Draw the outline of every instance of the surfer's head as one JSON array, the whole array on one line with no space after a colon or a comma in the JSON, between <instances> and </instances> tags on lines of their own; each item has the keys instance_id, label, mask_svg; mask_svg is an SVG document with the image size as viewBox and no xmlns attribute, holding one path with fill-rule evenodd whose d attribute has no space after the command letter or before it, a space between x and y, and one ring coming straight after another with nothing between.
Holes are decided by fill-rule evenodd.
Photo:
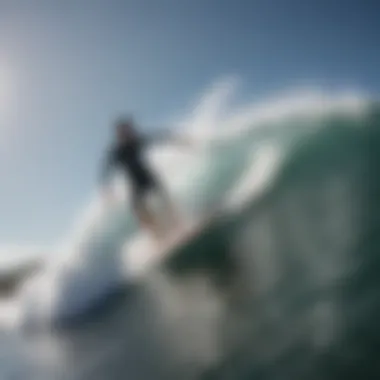
<instances>
[{"instance_id":1,"label":"surfer's head","mask_svg":"<svg viewBox=\"0 0 380 380\"><path fill-rule=\"evenodd\" d=\"M119 142L123 142L132 139L136 136L136 131L134 122L132 118L133 117L123 117L125 118L121 118L116 121L115 126L116 137Z\"/></svg>"}]
</instances>

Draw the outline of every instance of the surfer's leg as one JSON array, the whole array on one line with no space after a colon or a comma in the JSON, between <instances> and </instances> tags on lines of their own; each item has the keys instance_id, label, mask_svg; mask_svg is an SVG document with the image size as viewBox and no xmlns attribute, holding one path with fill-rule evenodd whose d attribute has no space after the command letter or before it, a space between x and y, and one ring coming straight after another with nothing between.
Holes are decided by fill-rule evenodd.
<instances>
[{"instance_id":1,"label":"surfer's leg","mask_svg":"<svg viewBox=\"0 0 380 380\"><path fill-rule=\"evenodd\" d=\"M160 239L160 234L158 230L154 216L150 211L146 201L146 196L147 191L144 189L134 190L132 202L133 202L133 209L136 216L139 221L140 225L155 237L155 239Z\"/></svg>"},{"instance_id":2,"label":"surfer's leg","mask_svg":"<svg viewBox=\"0 0 380 380\"><path fill-rule=\"evenodd\" d=\"M167 190L161 186L159 186L156 190L158 191L170 216L171 222L174 227L175 230L182 229L183 225L184 227L183 219L180 214L180 211L173 199Z\"/></svg>"}]
</instances>

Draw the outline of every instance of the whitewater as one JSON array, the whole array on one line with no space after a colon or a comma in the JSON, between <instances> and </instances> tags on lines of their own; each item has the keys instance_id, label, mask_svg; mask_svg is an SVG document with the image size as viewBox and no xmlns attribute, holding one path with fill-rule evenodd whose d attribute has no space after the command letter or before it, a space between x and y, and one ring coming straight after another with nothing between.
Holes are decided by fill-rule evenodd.
<instances>
[{"instance_id":1,"label":"whitewater","mask_svg":"<svg viewBox=\"0 0 380 380\"><path fill-rule=\"evenodd\" d=\"M210 210L217 209L227 216L220 229L234 236L238 243L231 246L222 245L229 253L239 251L239 260L244 262L244 281L255 272L252 265L261 265L262 274L257 274L255 285L261 295L270 290L278 280L280 260L270 257L276 238L265 238L270 228L264 224L258 237L254 240L252 208L273 192L294 152L307 141L312 141L332 123L355 125L357 131L371 113L373 105L367 96L350 91L332 93L314 88L290 89L260 102L254 101L234 106L233 97L238 89L236 80L227 79L219 82L207 91L186 116L172 121L179 126L178 132L196 142L189 150L172 146L157 146L149 152L150 162L160 174L188 221L195 223ZM207 280L196 273L190 281L180 282L166 273L157 261L169 260L152 255L151 242L138 228L132 216L128 200L128 189L121 178L114 182L119 195L114 205L105 205L96 191L73 224L73 228L65 234L55 247L40 251L34 248L29 251L37 254L20 254L11 264L4 260L3 271L13 273L31 262L38 263L37 268L0 306L2 331L51 330L57 323L74 320L79 316L88 315L96 305L101 304L117 291L141 284L147 288L164 326L180 336L170 347L174 346L181 363L195 361L197 368L221 362L242 342L240 338L235 342L228 341L229 350L221 349L214 317L224 314L224 302ZM77 370L75 378L87 378L93 369L99 352L105 364L114 355L119 355L123 343L114 341L106 352L98 351L74 366ZM345 235L356 227L349 225L350 217L337 214L332 230L348 227L337 234ZM337 176L326 197L335 192L341 200L346 196ZM7 353L17 368L23 367L27 360L18 354ZM331 268L320 268L326 281L336 275L334 263L330 261ZM181 318L185 318L198 331L182 335L184 328ZM294 236L301 239L303 225L295 222L292 227L299 231ZM181 348L181 341L187 341L192 348ZM274 308L270 318L281 318ZM257 255L255 259L246 259L247 252ZM327 345L323 333L317 338L323 341L320 345ZM305 237L304 250L312 249ZM185 293L191 295L186 298L187 305L181 301ZM268 343L259 356L264 359ZM327 309L321 305L322 320ZM314 266L322 265L318 259L314 258ZM292 203L298 201L294 193L291 198ZM240 337L248 332L233 334ZM246 328L246 321L238 324ZM149 332L155 331L150 323ZM347 198L344 205L351 202Z\"/></svg>"}]
</instances>

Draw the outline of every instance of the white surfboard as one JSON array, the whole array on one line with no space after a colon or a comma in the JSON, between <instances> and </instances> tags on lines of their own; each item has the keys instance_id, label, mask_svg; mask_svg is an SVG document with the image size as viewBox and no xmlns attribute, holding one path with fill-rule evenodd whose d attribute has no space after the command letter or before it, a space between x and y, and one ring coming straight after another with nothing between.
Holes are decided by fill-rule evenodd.
<instances>
[{"instance_id":1,"label":"white surfboard","mask_svg":"<svg viewBox=\"0 0 380 380\"><path fill-rule=\"evenodd\" d=\"M145 233L143 233L136 237L133 242L126 247L127 251L127 268L128 276L135 279L137 277L144 276L160 262L168 258L178 248L187 244L194 239L212 223L216 220L217 212L210 213L192 222L187 224L182 228L173 230L165 237L159 243L155 241Z\"/></svg>"}]
</instances>

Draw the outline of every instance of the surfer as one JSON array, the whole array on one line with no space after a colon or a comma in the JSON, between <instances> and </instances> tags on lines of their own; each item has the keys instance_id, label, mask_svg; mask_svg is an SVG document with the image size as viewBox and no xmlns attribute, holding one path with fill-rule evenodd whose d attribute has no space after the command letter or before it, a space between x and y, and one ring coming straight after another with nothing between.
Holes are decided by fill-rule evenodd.
<instances>
[{"instance_id":1,"label":"surfer","mask_svg":"<svg viewBox=\"0 0 380 380\"><path fill-rule=\"evenodd\" d=\"M109 193L109 188L104 186L112 169L116 168L120 169L129 178L131 185L131 192L132 208L141 225L154 235L158 240L160 236L159 230L153 214L149 208L148 199L150 195L158 195L165 205L174 221L174 225L178 226L180 222L176 208L158 177L147 163L144 157L146 147L150 144L159 141L171 141L176 140L182 142L179 138L175 139L171 133L165 132L149 135L144 135L138 132L135 124L132 118L124 118L117 121L115 125L115 133L114 140L109 149L104 160L101 173L101 180L104 196L108 198L113 195Z\"/></svg>"}]
</instances>

